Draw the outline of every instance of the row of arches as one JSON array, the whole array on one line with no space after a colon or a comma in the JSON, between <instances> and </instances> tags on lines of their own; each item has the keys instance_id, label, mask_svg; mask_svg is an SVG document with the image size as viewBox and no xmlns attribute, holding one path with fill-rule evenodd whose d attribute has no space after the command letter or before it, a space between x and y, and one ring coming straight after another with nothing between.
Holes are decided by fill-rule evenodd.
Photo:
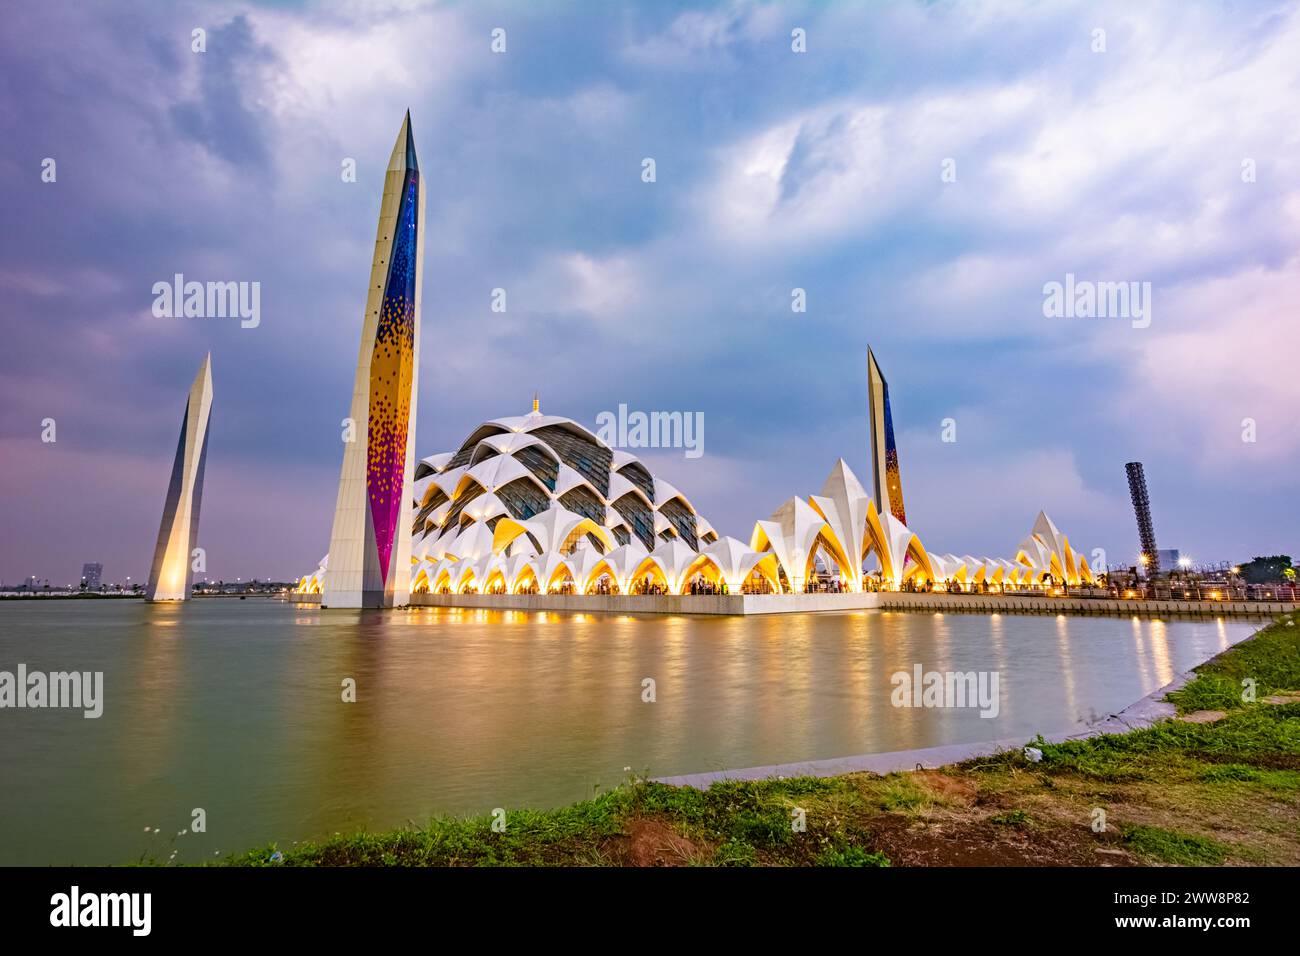
<instances>
[{"instance_id":1,"label":"row of arches","mask_svg":"<svg viewBox=\"0 0 1300 956\"><path fill-rule=\"evenodd\" d=\"M710 593L779 593L783 586L775 558L757 561L746 575L726 574L714 556L701 552L682 568L649 553L633 564L608 559L586 548L555 560L548 556L517 561L494 559L476 562L447 560L419 568L412 583L412 593L557 594L673 594Z\"/></svg>"}]
</instances>

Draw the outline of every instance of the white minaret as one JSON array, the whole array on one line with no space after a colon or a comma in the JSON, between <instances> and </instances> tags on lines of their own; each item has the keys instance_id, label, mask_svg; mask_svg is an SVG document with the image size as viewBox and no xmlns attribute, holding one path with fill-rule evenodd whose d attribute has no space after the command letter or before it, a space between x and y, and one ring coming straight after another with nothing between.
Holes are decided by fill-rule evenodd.
<instances>
[{"instance_id":1,"label":"white minaret","mask_svg":"<svg viewBox=\"0 0 1300 956\"><path fill-rule=\"evenodd\" d=\"M322 599L326 607L391 607L409 604L412 509L422 271L424 199L408 112L401 127L386 171L350 414L351 424L345 446Z\"/></svg>"},{"instance_id":2,"label":"white minaret","mask_svg":"<svg viewBox=\"0 0 1300 956\"><path fill-rule=\"evenodd\" d=\"M182 601L189 599L192 583L192 559L197 540L207 444L207 437L212 401L211 357L209 352L200 367L189 393L145 596L148 601Z\"/></svg>"}]
</instances>

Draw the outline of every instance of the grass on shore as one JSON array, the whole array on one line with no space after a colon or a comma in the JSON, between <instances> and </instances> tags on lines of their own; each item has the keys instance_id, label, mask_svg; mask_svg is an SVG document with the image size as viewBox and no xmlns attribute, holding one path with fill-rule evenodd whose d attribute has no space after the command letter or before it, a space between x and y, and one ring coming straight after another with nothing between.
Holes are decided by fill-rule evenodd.
<instances>
[{"instance_id":1,"label":"grass on shore","mask_svg":"<svg viewBox=\"0 0 1300 956\"><path fill-rule=\"evenodd\" d=\"M1169 720L1143 730L1057 744L1034 741L1043 758L1034 763L1018 750L935 770L880 776L869 774L714 784L707 792L637 780L595 798L551 811L509 811L504 832L494 832L491 818L437 818L424 827L334 837L326 842L252 850L226 862L250 866L703 865L887 866L898 865L1300 865L1300 703L1265 704L1264 695L1300 690L1300 629L1287 616L1197 670L1197 677L1170 698L1183 713L1212 705L1226 716L1208 724ZM1241 680L1248 677L1258 682L1259 703L1242 703Z\"/></svg>"},{"instance_id":2,"label":"grass on shore","mask_svg":"<svg viewBox=\"0 0 1300 956\"><path fill-rule=\"evenodd\" d=\"M1253 681L1256 698L1300 689L1300 626L1296 622L1297 615L1285 615L1243 642L1197 668L1196 677L1183 688L1168 695L1168 699L1176 705L1180 713L1199 710L1233 710L1248 706L1243 699L1243 681Z\"/></svg>"}]
</instances>

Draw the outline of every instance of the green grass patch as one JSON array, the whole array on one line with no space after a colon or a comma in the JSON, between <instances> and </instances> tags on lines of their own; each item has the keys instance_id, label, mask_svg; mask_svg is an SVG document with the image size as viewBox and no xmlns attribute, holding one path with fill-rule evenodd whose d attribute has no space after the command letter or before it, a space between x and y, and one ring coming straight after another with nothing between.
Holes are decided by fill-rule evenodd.
<instances>
[{"instance_id":1,"label":"green grass patch","mask_svg":"<svg viewBox=\"0 0 1300 956\"><path fill-rule=\"evenodd\" d=\"M715 783L706 791L673 787L656 783L643 783L624 791L623 810L625 814L655 815L682 825L683 830L714 842L722 842L733 839L760 847L784 845L792 839L793 810L817 801L818 797L842 792L847 784L835 779L796 778L776 781L726 781Z\"/></svg>"},{"instance_id":2,"label":"green grass patch","mask_svg":"<svg viewBox=\"0 0 1300 956\"><path fill-rule=\"evenodd\" d=\"M1300 626L1290 625L1282 618L1197 669L1197 677L1167 698L1182 712L1209 709L1226 711L1227 718L1208 725L1168 721L1137 731L1051 745L1039 737L1029 743L1043 752L1041 763L1030 763L1021 750L1008 751L960 764L964 770L998 772L1031 768L1044 775L1044 785L1050 785L1051 773L1072 772L1094 779L1116 782L1156 779L1173 768L1194 776L1196 760L1212 763L1245 763L1280 769L1300 769L1300 704L1243 706L1241 681L1247 676L1255 679L1258 698L1280 691L1300 688Z\"/></svg>"},{"instance_id":3,"label":"green grass patch","mask_svg":"<svg viewBox=\"0 0 1300 956\"><path fill-rule=\"evenodd\" d=\"M1243 706L1242 697L1243 689L1239 682L1222 676L1211 674L1198 675L1180 689L1169 693L1166 699L1175 704L1180 714L1203 710L1229 711Z\"/></svg>"},{"instance_id":4,"label":"green grass patch","mask_svg":"<svg viewBox=\"0 0 1300 956\"><path fill-rule=\"evenodd\" d=\"M990 822L998 825L1017 826L1021 826L1026 825L1029 821L1029 816L1027 812L1022 809L1015 809L994 815L990 818Z\"/></svg>"},{"instance_id":5,"label":"green grass patch","mask_svg":"<svg viewBox=\"0 0 1300 956\"><path fill-rule=\"evenodd\" d=\"M730 828L733 838L755 846L770 846L788 844L793 836L792 815L777 808L766 808L762 811L742 810L732 820Z\"/></svg>"},{"instance_id":6,"label":"green grass patch","mask_svg":"<svg viewBox=\"0 0 1300 956\"><path fill-rule=\"evenodd\" d=\"M1213 766L1204 771L1200 776L1201 780L1208 783L1231 782L1258 782L1263 776L1264 772L1257 768L1241 764L1225 764L1217 766Z\"/></svg>"},{"instance_id":7,"label":"green grass patch","mask_svg":"<svg viewBox=\"0 0 1300 956\"><path fill-rule=\"evenodd\" d=\"M1290 770L1264 769L1240 764L1223 764L1208 767L1198 776L1201 782L1215 784L1250 784L1285 793L1300 791L1300 771Z\"/></svg>"},{"instance_id":8,"label":"green grass patch","mask_svg":"<svg viewBox=\"0 0 1300 956\"><path fill-rule=\"evenodd\" d=\"M281 852L282 860L272 860L278 848L274 845L237 856L228 862L240 865L292 865L417 866L542 865L572 864L576 858L597 857L600 842L623 831L620 810L623 794L616 790L592 800L549 811L519 810L507 812L505 831L494 832L492 816L465 819L437 817L426 826L375 834L361 833L340 836L318 843L306 843Z\"/></svg>"},{"instance_id":9,"label":"green grass patch","mask_svg":"<svg viewBox=\"0 0 1300 956\"><path fill-rule=\"evenodd\" d=\"M889 860L883 853L869 852L860 847L852 845L847 845L827 849L817 856L814 861L814 865L821 867L887 867L891 865Z\"/></svg>"},{"instance_id":10,"label":"green grass patch","mask_svg":"<svg viewBox=\"0 0 1300 956\"><path fill-rule=\"evenodd\" d=\"M1221 720L1207 725L1168 720L1130 733L1102 735L1082 740L1051 744L1039 738L1031 744L1044 754L1040 763L1030 763L1019 750L974 762L971 769L995 769L1013 766L1051 774L1064 772L1106 782L1124 782L1166 779L1171 773L1193 778L1199 774L1199 763L1248 765L1257 768L1300 771L1300 704L1262 705L1248 709L1233 711Z\"/></svg>"},{"instance_id":11,"label":"green grass patch","mask_svg":"<svg viewBox=\"0 0 1300 956\"><path fill-rule=\"evenodd\" d=\"M1122 835L1126 846L1137 854L1166 863L1191 866L1222 865L1228 853L1224 847L1212 840L1155 826L1138 825L1124 829Z\"/></svg>"},{"instance_id":12,"label":"green grass patch","mask_svg":"<svg viewBox=\"0 0 1300 956\"><path fill-rule=\"evenodd\" d=\"M715 853L714 864L721 866L755 866L758 862L758 856L756 848L742 840L733 838L722 844Z\"/></svg>"},{"instance_id":13,"label":"green grass patch","mask_svg":"<svg viewBox=\"0 0 1300 956\"><path fill-rule=\"evenodd\" d=\"M937 802L935 794L908 776L892 776L885 779L876 796L878 807L889 812L913 812L929 807Z\"/></svg>"},{"instance_id":14,"label":"green grass patch","mask_svg":"<svg viewBox=\"0 0 1300 956\"><path fill-rule=\"evenodd\" d=\"M1254 679L1257 699L1281 690L1300 690L1300 626L1290 622L1287 616L1262 629L1249 639L1195 669L1197 676L1180 690L1170 693L1167 698L1182 712L1204 709L1230 710L1243 708L1243 680Z\"/></svg>"}]
</instances>

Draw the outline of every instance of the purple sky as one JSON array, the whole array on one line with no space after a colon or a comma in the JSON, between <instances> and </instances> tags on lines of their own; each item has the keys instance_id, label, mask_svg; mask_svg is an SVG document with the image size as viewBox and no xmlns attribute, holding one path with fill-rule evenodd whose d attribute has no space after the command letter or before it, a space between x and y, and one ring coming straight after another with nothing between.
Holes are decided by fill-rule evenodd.
<instances>
[{"instance_id":1,"label":"purple sky","mask_svg":"<svg viewBox=\"0 0 1300 956\"><path fill-rule=\"evenodd\" d=\"M52 0L8 9L0 46L0 453L0 578L76 581L83 561L102 561L111 580L147 574L186 394L204 352L212 350L215 396L200 537L212 577L290 577L312 570L327 546L384 166L405 109L410 108L428 197L418 455L453 449L483 419L525 412L536 388L544 410L588 423L617 406L705 413L705 455L645 454L723 532L744 538L790 494L814 494L840 455L866 480L865 348L871 342L891 382L909 521L930 551L1010 557L1042 507L1081 549L1128 562L1138 548L1122 465L1145 461L1159 543L1207 561L1300 550L1295 492L1300 455L1297 296L1300 291L1300 16L1285 3L664 4L89 4ZM154 318L152 286L180 272L188 279L261 283L261 325L245 330L233 319ZM1043 286L1070 273L1087 281L1152 283L1152 320L1043 317ZM491 312L492 289L507 289L508 312ZM657 182L641 182L642 158L656 159ZM807 290L807 313L790 310L794 287ZM806 30L807 53L791 52L792 29ZM44 418L56 419L57 442L40 441ZM491 52L494 27L506 29L506 53ZM190 50L197 27L206 29L206 53ZM56 182L42 182L44 159L56 160ZM356 159L357 182L340 177L345 159ZM958 440L940 440L950 417Z\"/></svg>"}]
</instances>

